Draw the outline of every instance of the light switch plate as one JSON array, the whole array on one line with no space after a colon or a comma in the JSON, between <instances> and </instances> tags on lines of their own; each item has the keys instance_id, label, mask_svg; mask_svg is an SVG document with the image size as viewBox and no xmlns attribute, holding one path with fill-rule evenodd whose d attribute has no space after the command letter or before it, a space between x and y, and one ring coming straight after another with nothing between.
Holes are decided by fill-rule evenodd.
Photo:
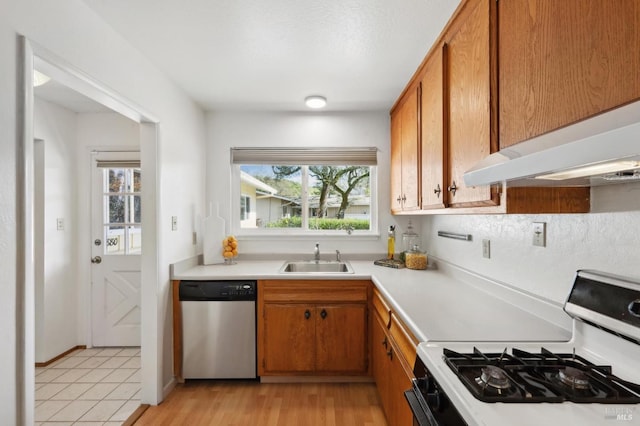
<instances>
[{"instance_id":1,"label":"light switch plate","mask_svg":"<svg viewBox=\"0 0 640 426\"><path fill-rule=\"evenodd\" d=\"M62 218L57 218L56 221L57 230L64 230L64 219Z\"/></svg>"},{"instance_id":2,"label":"light switch plate","mask_svg":"<svg viewBox=\"0 0 640 426\"><path fill-rule=\"evenodd\" d=\"M533 222L533 246L546 247L546 222Z\"/></svg>"},{"instance_id":3,"label":"light switch plate","mask_svg":"<svg viewBox=\"0 0 640 426\"><path fill-rule=\"evenodd\" d=\"M177 231L177 216L172 216L171 219L171 227L172 231Z\"/></svg>"}]
</instances>

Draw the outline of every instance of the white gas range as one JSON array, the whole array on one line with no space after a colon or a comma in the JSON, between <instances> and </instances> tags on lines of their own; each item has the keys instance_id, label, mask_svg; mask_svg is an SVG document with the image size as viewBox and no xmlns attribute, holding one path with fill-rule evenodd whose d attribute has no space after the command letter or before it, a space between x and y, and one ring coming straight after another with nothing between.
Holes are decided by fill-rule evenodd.
<instances>
[{"instance_id":1,"label":"white gas range","mask_svg":"<svg viewBox=\"0 0 640 426\"><path fill-rule=\"evenodd\" d=\"M424 425L557 425L608 425L619 424L640 425L640 283L633 280L592 271L579 271L564 310L574 318L572 339L566 342L548 341L526 341L525 335L516 342L440 342L430 341L419 345L414 389L406 394L415 416L415 424Z\"/></svg>"}]
</instances>

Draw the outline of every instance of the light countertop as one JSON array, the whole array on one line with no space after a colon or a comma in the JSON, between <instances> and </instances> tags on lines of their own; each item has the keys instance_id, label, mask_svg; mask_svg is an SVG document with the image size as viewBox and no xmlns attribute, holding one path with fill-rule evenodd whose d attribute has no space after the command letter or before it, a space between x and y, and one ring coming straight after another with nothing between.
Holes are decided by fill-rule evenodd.
<instances>
[{"instance_id":1,"label":"light countertop","mask_svg":"<svg viewBox=\"0 0 640 426\"><path fill-rule=\"evenodd\" d=\"M172 280L277 279L337 279L341 280L370 279L385 297L392 308L420 341L496 341L503 342L540 341L568 341L571 337L571 320L562 310L560 305L523 292L504 284L495 282L437 259L430 259L430 269L425 270L395 269L374 265L372 261L350 261L354 274L325 275L278 273L284 260L242 260L234 265L175 265L172 269Z\"/></svg>"}]
</instances>

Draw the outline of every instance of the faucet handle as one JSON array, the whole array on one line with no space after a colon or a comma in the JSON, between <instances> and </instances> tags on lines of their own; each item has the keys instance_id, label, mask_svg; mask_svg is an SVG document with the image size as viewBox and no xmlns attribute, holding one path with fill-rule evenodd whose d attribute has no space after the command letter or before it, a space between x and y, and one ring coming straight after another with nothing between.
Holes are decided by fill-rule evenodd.
<instances>
[{"instance_id":1,"label":"faucet handle","mask_svg":"<svg viewBox=\"0 0 640 426\"><path fill-rule=\"evenodd\" d=\"M340 251L336 249L336 261L339 262L341 261L341 255Z\"/></svg>"}]
</instances>

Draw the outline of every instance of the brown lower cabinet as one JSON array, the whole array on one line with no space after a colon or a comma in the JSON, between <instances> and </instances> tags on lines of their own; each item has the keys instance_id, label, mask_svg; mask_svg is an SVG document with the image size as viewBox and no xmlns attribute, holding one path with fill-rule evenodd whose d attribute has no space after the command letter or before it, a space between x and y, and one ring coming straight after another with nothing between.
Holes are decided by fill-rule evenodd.
<instances>
[{"instance_id":1,"label":"brown lower cabinet","mask_svg":"<svg viewBox=\"0 0 640 426\"><path fill-rule=\"evenodd\" d=\"M260 376L333 375L369 375L368 350L368 296L371 285L370 281L278 280L264 280L259 283L258 298L258 370Z\"/></svg>"},{"instance_id":2,"label":"brown lower cabinet","mask_svg":"<svg viewBox=\"0 0 640 426\"><path fill-rule=\"evenodd\" d=\"M389 426L409 426L413 424L413 415L404 397L404 392L412 387L413 367L416 354L413 339L393 313L390 317L390 322L381 317L378 311L374 309L372 323L372 354L373 372L382 405ZM374 300L378 297L374 292Z\"/></svg>"}]
</instances>

